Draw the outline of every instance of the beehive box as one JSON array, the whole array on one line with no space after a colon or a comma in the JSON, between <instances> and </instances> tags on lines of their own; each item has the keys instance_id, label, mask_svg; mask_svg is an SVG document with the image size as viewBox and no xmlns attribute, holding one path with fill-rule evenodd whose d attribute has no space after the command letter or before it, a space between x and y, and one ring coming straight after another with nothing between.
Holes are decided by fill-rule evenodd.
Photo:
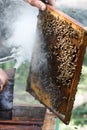
<instances>
[{"instance_id":1,"label":"beehive box","mask_svg":"<svg viewBox=\"0 0 87 130\"><path fill-rule=\"evenodd\" d=\"M22 106L22 105L20 106L16 105L18 106L14 106L13 109L12 116L12 120L0 120L0 130L41 130L43 123L46 109L44 107L32 106Z\"/></svg>"},{"instance_id":2,"label":"beehive box","mask_svg":"<svg viewBox=\"0 0 87 130\"><path fill-rule=\"evenodd\" d=\"M48 5L46 11L40 11L38 16L37 31L37 36L33 53L32 58L29 76L28 78L28 82L27 91L29 92L35 97L43 104L59 117L65 124L69 124L70 119L76 92L78 83L79 83L84 55L86 50L87 40L87 32L84 26L82 25L77 21L73 19L69 16L58 10L56 10L49 6Z\"/></svg>"}]
</instances>

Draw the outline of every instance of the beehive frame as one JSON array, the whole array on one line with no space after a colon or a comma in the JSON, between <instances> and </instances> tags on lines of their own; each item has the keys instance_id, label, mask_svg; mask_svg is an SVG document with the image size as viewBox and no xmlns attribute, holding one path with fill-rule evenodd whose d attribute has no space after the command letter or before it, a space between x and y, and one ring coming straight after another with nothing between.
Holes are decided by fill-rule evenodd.
<instances>
[{"instance_id":1,"label":"beehive frame","mask_svg":"<svg viewBox=\"0 0 87 130\"><path fill-rule=\"evenodd\" d=\"M41 48L38 51L38 55L36 51L35 53L36 47L34 51L34 53L32 59L30 70L30 74L28 79L28 83L27 90L29 92L35 97L43 104L58 116L65 124L69 124L70 119L76 92L78 83L79 83L81 73L82 65L86 48L87 42L87 32L85 28L85 27L78 22L62 12L58 10L53 9L51 6L47 5L47 7L46 11L40 11L39 15L38 16L38 23L37 27L39 35L39 39L40 38L38 42L42 42L40 41L43 40L42 44L40 44L37 48ZM41 57L39 56L39 52L40 54L43 53L46 60L42 61ZM40 52L41 49L47 51L41 51L41 53ZM47 65L47 67L46 68L43 66ZM44 63L40 64L41 60L42 62Z\"/></svg>"}]
</instances>

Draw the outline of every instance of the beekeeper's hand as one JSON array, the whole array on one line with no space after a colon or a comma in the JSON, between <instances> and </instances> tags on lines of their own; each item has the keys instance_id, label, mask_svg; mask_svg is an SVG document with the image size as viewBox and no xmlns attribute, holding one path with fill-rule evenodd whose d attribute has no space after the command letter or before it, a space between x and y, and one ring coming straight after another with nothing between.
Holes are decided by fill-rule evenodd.
<instances>
[{"instance_id":1,"label":"beekeeper's hand","mask_svg":"<svg viewBox=\"0 0 87 130\"><path fill-rule=\"evenodd\" d=\"M46 4L44 3L40 0L24 0L27 2L31 5L34 6L43 11L46 9ZM48 2L50 5L54 5L55 4L55 0L46 0L44 1L48 1Z\"/></svg>"},{"instance_id":2,"label":"beekeeper's hand","mask_svg":"<svg viewBox=\"0 0 87 130\"><path fill-rule=\"evenodd\" d=\"M0 91L1 93L4 89L8 81L8 77L5 71L0 68Z\"/></svg>"}]
</instances>

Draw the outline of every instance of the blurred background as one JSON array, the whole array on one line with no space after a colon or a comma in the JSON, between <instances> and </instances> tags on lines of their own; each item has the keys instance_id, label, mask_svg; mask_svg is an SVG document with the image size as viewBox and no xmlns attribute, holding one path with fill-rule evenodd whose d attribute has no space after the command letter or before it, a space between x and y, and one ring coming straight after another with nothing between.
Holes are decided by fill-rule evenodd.
<instances>
[{"instance_id":1,"label":"blurred background","mask_svg":"<svg viewBox=\"0 0 87 130\"><path fill-rule=\"evenodd\" d=\"M10 68L16 68L15 82L14 91L14 105L30 105L42 105L36 100L28 93L26 91L26 83L29 71L30 64L32 55L33 47L35 43L37 18L38 13L38 9L35 8L26 3L22 0L0 0L0 67L6 70ZM87 128L87 79L87 53L86 53L84 58L84 62L83 64L81 78L79 83L73 110L71 120L69 125L67 126L65 125L60 121L59 120L60 130L76 130L74 129L82 130L86 130ZM77 20L78 21L85 26L87 26L87 1L85 0L58 0L56 2L56 8L61 10Z\"/></svg>"}]
</instances>

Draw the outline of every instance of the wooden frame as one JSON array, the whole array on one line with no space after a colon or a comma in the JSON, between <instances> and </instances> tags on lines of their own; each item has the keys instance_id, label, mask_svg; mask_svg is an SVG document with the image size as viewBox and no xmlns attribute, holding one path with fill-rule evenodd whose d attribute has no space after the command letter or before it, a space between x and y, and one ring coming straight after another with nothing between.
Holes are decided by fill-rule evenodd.
<instances>
[{"instance_id":1,"label":"wooden frame","mask_svg":"<svg viewBox=\"0 0 87 130\"><path fill-rule=\"evenodd\" d=\"M74 101L77 89L77 88L80 78L82 66L85 52L87 43L87 32L86 27L85 27L80 23L64 13L58 10L53 9L53 8L48 5L46 11L40 11L38 18L38 27L37 27L39 31L39 41L36 41L37 43L42 42L42 44L37 45L37 48L39 48L36 53L36 48L35 48L31 64L30 73L30 75L28 79L28 84L27 91L29 92L35 97L43 104L59 117L65 124L69 124L70 119ZM66 30L68 25L70 30L71 27L71 31L76 33L75 34L77 35L77 39L75 35L69 37L70 33L66 36L64 38L68 37L71 44L75 46L76 47L78 51L76 53L76 61L72 61L75 65L75 67L72 78L71 83L68 87L61 84L61 91L57 94L56 91L52 93L55 93L51 96L46 88L48 87L49 91L51 84L50 86L49 76L45 77L49 72L48 71L46 67L44 70L46 59L45 62L40 59L40 57L39 55L44 51L40 51L40 49L44 49L42 48L49 49L49 48L50 43L52 46L51 50L56 45L57 41L56 37L58 34L53 35L60 28L54 28L53 24L56 20L56 25L58 19L61 23L61 26L65 26ZM51 69L48 68L48 69L54 71L51 76L53 76L54 89L57 88L58 84L56 86L55 84L56 80L55 77L60 76L56 74L56 76L55 75L54 73L56 73L55 69L56 66L58 66L57 62L56 62L53 60L57 58L53 57L50 63L52 63L51 67L50 67ZM58 104L57 110L53 104L56 100L56 103L54 104ZM51 97L55 95L55 99L53 103ZM46 85L45 82L47 80L49 81ZM43 63L44 64L40 64L41 60ZM53 18L54 22L50 19ZM45 74L43 73L46 71L47 71ZM53 30L54 29L53 33L51 30ZM60 32L60 36L62 35ZM60 94L59 97L57 95ZM47 54L47 53L48 52L44 53ZM56 98L60 98L60 100L59 99ZM60 105L59 102L59 100L60 101ZM66 22L66 26L65 24ZM49 26L49 30L48 28ZM45 47L44 45L45 43Z\"/></svg>"}]
</instances>

